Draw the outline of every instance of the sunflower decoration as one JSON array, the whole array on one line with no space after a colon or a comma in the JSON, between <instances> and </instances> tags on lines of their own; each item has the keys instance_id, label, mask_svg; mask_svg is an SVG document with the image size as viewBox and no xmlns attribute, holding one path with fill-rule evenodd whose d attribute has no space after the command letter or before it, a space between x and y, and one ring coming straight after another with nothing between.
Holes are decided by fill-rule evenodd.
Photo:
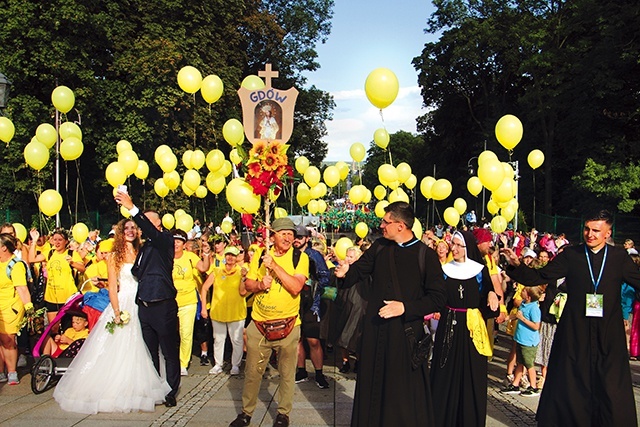
<instances>
[{"instance_id":1,"label":"sunflower decoration","mask_svg":"<svg viewBox=\"0 0 640 427\"><path fill-rule=\"evenodd\" d=\"M242 155L243 161L240 166L245 172L245 180L250 184L253 189L254 194L262 196L278 197L284 186L284 181L293 177L293 169L288 163L288 158L286 153L290 145L277 141L270 141L258 140L253 145L247 156Z\"/></svg>"}]
</instances>

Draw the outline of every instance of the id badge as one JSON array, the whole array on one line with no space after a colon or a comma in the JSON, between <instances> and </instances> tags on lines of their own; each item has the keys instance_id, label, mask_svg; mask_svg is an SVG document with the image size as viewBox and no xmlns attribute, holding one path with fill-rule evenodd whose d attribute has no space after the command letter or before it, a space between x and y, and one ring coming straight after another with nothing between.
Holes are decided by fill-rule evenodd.
<instances>
[{"instance_id":1,"label":"id badge","mask_svg":"<svg viewBox=\"0 0 640 427\"><path fill-rule=\"evenodd\" d=\"M586 299L586 317L603 317L603 294L587 294Z\"/></svg>"}]
</instances>

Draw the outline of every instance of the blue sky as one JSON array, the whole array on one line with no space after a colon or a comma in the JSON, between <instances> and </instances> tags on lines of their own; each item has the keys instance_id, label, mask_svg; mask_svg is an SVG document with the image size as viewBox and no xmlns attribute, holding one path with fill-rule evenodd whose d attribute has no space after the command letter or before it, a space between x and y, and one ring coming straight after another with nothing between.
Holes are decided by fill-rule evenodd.
<instances>
[{"instance_id":1,"label":"blue sky","mask_svg":"<svg viewBox=\"0 0 640 427\"><path fill-rule=\"evenodd\" d=\"M327 122L328 135L324 138L329 148L326 161L350 160L349 148L353 142L362 142L367 148L376 129L384 126L390 134L400 130L416 133L416 118L424 113L420 91L417 82L417 73L411 64L413 58L420 55L425 43L437 39L434 35L424 33L427 20L434 9L429 0L397 0L393 2L377 0L335 0L331 34L326 43L317 46L318 58L321 68L316 72L306 74L309 84L331 93L336 103L333 120ZM395 102L384 110L382 118L378 109L369 103L364 91L364 83L369 73L379 67L389 68L397 75L400 85L399 95Z\"/></svg>"}]
</instances>

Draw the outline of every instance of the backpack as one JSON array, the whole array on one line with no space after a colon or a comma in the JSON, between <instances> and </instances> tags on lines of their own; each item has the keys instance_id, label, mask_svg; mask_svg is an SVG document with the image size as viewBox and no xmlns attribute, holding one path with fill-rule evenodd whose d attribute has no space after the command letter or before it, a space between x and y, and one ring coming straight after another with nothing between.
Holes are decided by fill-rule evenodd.
<instances>
[{"instance_id":1,"label":"backpack","mask_svg":"<svg viewBox=\"0 0 640 427\"><path fill-rule=\"evenodd\" d=\"M7 265L6 270L6 274L8 278L11 278L11 274L14 267L16 263L23 263L25 267L27 284L29 284L33 282L33 278L31 270L29 266L24 260L14 257L12 258L11 258Z\"/></svg>"}]
</instances>

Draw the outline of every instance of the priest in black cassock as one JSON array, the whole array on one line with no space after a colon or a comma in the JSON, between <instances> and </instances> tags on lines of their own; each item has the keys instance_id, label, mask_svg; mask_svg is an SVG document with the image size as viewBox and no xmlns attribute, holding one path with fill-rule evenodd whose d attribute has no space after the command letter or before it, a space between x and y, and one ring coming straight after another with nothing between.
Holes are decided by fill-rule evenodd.
<instances>
[{"instance_id":1,"label":"priest in black cassock","mask_svg":"<svg viewBox=\"0 0 640 427\"><path fill-rule=\"evenodd\" d=\"M434 420L427 361L413 369L410 356L410 345L405 331L406 327L410 327L416 339L421 340L425 335L423 319L426 314L438 311L442 308L446 299L442 269L435 252L427 247L413 235L414 214L410 204L403 202L394 202L387 206L381 222L383 237L379 239L351 266L345 263L336 268L336 277L344 279L342 286L348 287L369 276L372 278L367 309L363 324L360 358L351 425L365 427L388 426L433 426ZM394 271L397 277L396 285L392 276Z\"/></svg>"},{"instance_id":2,"label":"priest in black cassock","mask_svg":"<svg viewBox=\"0 0 640 427\"><path fill-rule=\"evenodd\" d=\"M548 370L536 417L539 426L637 426L637 419L621 309L621 284L625 282L640 290L640 272L624 249L605 244L611 235L613 216L607 211L599 211L587 216L583 231L584 244L568 247L542 269L535 270L519 264L518 258L511 249L503 249L511 266L508 273L511 278L526 285L556 283L556 279L565 277L568 297L563 313L558 325L550 355Z\"/></svg>"}]
</instances>

